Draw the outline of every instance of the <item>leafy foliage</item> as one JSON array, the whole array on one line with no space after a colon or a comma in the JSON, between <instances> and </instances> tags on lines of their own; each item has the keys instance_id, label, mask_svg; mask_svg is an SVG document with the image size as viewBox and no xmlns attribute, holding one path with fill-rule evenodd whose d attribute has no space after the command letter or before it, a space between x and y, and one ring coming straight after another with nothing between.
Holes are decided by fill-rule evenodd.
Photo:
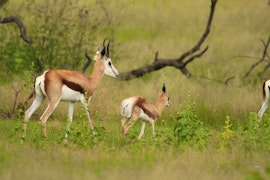
<instances>
[{"instance_id":1,"label":"leafy foliage","mask_svg":"<svg viewBox=\"0 0 270 180\"><path fill-rule=\"evenodd\" d=\"M199 147L201 147L206 146L208 139L210 135L210 130L209 128L204 126L202 120L201 122L198 118L194 107L196 103L196 98L192 98L190 94L188 94L185 101L180 113L177 114L176 125L175 123L174 131L174 135L176 139L176 143L179 144L184 144L190 142L191 142L195 144Z\"/></svg>"},{"instance_id":2,"label":"leafy foliage","mask_svg":"<svg viewBox=\"0 0 270 180\"><path fill-rule=\"evenodd\" d=\"M2 64L5 71L12 71L13 74L19 74L26 70L30 69L29 65L33 62L41 64L42 67L35 63L36 71L54 68L65 68L74 69L79 67L84 59L84 52L90 44L91 51L95 51L95 46L93 46L93 40L97 37L89 34L95 34L102 20L100 17L96 16L94 10L95 6L91 7L69 0L63 2L51 0L47 1L44 3L37 0L31 0L26 3L20 4L14 4L12 10L3 8L4 12L8 16L16 14L15 12L19 9L21 14L31 11L23 20L27 28L29 36L33 39L34 42L31 46L23 42L16 33L18 31L11 31L12 27L2 27L0 38L2 44L0 50ZM9 37L5 35L9 33Z\"/></svg>"},{"instance_id":3,"label":"leafy foliage","mask_svg":"<svg viewBox=\"0 0 270 180\"><path fill-rule=\"evenodd\" d=\"M270 141L270 119L268 115L266 113L260 121L258 118L257 113L251 112L249 115L248 120L249 118L249 122L246 126L240 127L238 128L239 134L242 138L242 143L245 149L248 150L254 149L255 150L260 150L260 151L264 150L269 151L270 147L268 142Z\"/></svg>"}]
</instances>

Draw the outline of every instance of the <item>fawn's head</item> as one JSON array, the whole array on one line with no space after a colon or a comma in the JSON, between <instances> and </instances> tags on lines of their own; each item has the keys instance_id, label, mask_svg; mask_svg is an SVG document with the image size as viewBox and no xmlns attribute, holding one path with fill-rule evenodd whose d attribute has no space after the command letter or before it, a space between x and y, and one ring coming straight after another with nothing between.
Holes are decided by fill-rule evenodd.
<instances>
[{"instance_id":1,"label":"fawn's head","mask_svg":"<svg viewBox=\"0 0 270 180\"><path fill-rule=\"evenodd\" d=\"M163 84L162 91L159 91L158 89L159 97L158 102L164 104L164 106L169 106L170 105L169 98L169 97L166 91L166 87L165 84Z\"/></svg>"}]
</instances>

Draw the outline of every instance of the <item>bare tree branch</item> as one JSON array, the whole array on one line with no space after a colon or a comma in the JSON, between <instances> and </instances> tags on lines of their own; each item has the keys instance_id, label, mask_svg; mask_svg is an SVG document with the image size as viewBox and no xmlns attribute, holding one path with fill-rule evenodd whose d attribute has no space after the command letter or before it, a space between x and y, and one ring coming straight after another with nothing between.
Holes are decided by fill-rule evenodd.
<instances>
[{"instance_id":1,"label":"bare tree branch","mask_svg":"<svg viewBox=\"0 0 270 180\"><path fill-rule=\"evenodd\" d=\"M22 88L22 85L19 89L19 91L15 86L15 84L12 84L12 88L15 92L15 99L14 100L12 112L13 116L15 116L17 103L19 94L21 92Z\"/></svg>"},{"instance_id":2,"label":"bare tree branch","mask_svg":"<svg viewBox=\"0 0 270 180\"><path fill-rule=\"evenodd\" d=\"M208 35L209 35L212 22L214 16L215 8L216 4L218 0L211 0L211 5L210 12L206 28L203 34L199 40L195 45L194 47L184 53L176 59L159 59L158 56L158 52L155 53L155 57L153 62L151 64L126 72L120 74L120 78L126 80L130 80L134 78L138 78L141 77L147 73L151 73L150 72L159 70L167 66L171 66L176 68L180 70L185 76L189 77L193 76L192 75L188 70L186 67L187 65L197 58L201 57L208 49L208 47L204 48L202 51L195 55L193 54L196 52L200 50L201 46L204 42Z\"/></svg>"},{"instance_id":3,"label":"bare tree branch","mask_svg":"<svg viewBox=\"0 0 270 180\"><path fill-rule=\"evenodd\" d=\"M270 44L270 37L269 35L267 42L264 42L261 38L262 43L264 47L263 54L262 52L262 57L255 63L254 63L246 73L244 77L246 77L244 78L248 77L253 70L254 68L267 59L270 61L270 59L269 55L267 51L268 51L268 48ZM268 64L260 74L263 74L270 66L270 62L268 62Z\"/></svg>"},{"instance_id":4,"label":"bare tree branch","mask_svg":"<svg viewBox=\"0 0 270 180\"><path fill-rule=\"evenodd\" d=\"M203 51L198 54L192 56L183 64L186 65L191 62L196 58L198 58L202 56L208 49L208 45Z\"/></svg>"},{"instance_id":5,"label":"bare tree branch","mask_svg":"<svg viewBox=\"0 0 270 180\"><path fill-rule=\"evenodd\" d=\"M220 80L207 77L203 76L197 76L200 78L205 79L211 81L212 81L223 84L227 86L229 83L229 81L233 80L235 77L236 76L232 76L224 80L225 81Z\"/></svg>"},{"instance_id":6,"label":"bare tree branch","mask_svg":"<svg viewBox=\"0 0 270 180\"><path fill-rule=\"evenodd\" d=\"M37 72L38 74L42 73L43 67L41 62L40 59L37 58L35 59L37 67Z\"/></svg>"},{"instance_id":7,"label":"bare tree branch","mask_svg":"<svg viewBox=\"0 0 270 180\"><path fill-rule=\"evenodd\" d=\"M265 73L270 66L270 64L269 62L259 74L260 77Z\"/></svg>"},{"instance_id":8,"label":"bare tree branch","mask_svg":"<svg viewBox=\"0 0 270 180\"><path fill-rule=\"evenodd\" d=\"M201 46L207 37L210 32L210 30L212 22L214 16L215 8L217 1L218 0L211 0L211 8L207 24L205 31L202 36L194 47L189 50L179 57L178 61L182 61L183 60L188 56L199 50Z\"/></svg>"},{"instance_id":9,"label":"bare tree branch","mask_svg":"<svg viewBox=\"0 0 270 180\"><path fill-rule=\"evenodd\" d=\"M15 93L14 97L13 106L12 110L4 111L4 110L0 108L1 116L5 117L6 118L10 119L16 116L17 115L16 106L17 108L18 99L19 95L22 90L23 86L16 83L12 83L11 87L14 91ZM20 86L19 88L16 86Z\"/></svg>"},{"instance_id":10,"label":"bare tree branch","mask_svg":"<svg viewBox=\"0 0 270 180\"><path fill-rule=\"evenodd\" d=\"M0 18L0 23L9 23L13 22L16 23L20 30L20 36L26 43L31 44L34 42L26 35L26 29L24 25L20 19L18 17L10 16L11 17Z\"/></svg>"}]
</instances>

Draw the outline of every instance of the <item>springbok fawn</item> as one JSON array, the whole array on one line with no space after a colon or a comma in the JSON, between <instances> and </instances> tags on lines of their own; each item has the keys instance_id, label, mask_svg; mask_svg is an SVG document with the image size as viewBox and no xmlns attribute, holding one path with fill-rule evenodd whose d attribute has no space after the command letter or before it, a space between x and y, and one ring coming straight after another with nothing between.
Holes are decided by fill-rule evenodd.
<instances>
[{"instance_id":1,"label":"springbok fawn","mask_svg":"<svg viewBox=\"0 0 270 180\"><path fill-rule=\"evenodd\" d=\"M260 119L261 119L266 110L269 105L270 95L269 96L270 86L270 80L266 80L263 84L263 102L261 107L258 113L259 120Z\"/></svg>"},{"instance_id":2,"label":"springbok fawn","mask_svg":"<svg viewBox=\"0 0 270 180\"><path fill-rule=\"evenodd\" d=\"M156 120L160 117L165 107L170 105L169 100L168 94L166 92L166 88L163 84L162 91L158 91L158 98L156 103L154 104L146 102L146 99L142 97L137 96L133 96L123 100L121 103L121 115L124 117L121 121L122 131L124 135L128 132L129 128L139 119L143 120L142 121L142 125L140 133L138 139L141 139L144 133L145 127L147 121L151 123L152 129L152 134L155 135L155 124ZM127 120L129 122L126 124Z\"/></svg>"},{"instance_id":3,"label":"springbok fawn","mask_svg":"<svg viewBox=\"0 0 270 180\"><path fill-rule=\"evenodd\" d=\"M46 121L57 106L60 101L65 101L69 102L68 111L68 123L66 132L65 137L67 138L73 118L74 106L74 102L80 102L84 107L91 128L94 133L94 128L93 124L88 108L88 104L89 104L94 91L97 87L101 80L104 74L114 77L117 77L119 73L113 65L111 60L109 56L109 50L110 40L108 43L106 48L105 46L105 40L104 38L102 51L99 47L94 57L95 63L93 71L90 77L87 76L80 72L75 71L63 70L47 70L41 75L36 78L34 86L35 88L35 98L31 106L25 113L23 128L24 133L21 140L24 140L26 132L27 124L31 116L40 106L46 97L48 98L48 104L47 108L44 112L40 118L42 131L44 136L47 137L46 125Z\"/></svg>"}]
</instances>

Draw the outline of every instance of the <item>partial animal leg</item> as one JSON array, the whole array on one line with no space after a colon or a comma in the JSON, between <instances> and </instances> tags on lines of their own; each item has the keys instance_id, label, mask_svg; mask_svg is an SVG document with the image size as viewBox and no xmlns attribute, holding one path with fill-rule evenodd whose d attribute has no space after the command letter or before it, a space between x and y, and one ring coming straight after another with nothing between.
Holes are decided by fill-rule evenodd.
<instances>
[{"instance_id":1,"label":"partial animal leg","mask_svg":"<svg viewBox=\"0 0 270 180\"><path fill-rule=\"evenodd\" d=\"M146 124L146 121L142 121L142 127L139 135L138 140L140 140L144 133L145 128Z\"/></svg>"},{"instance_id":2,"label":"partial animal leg","mask_svg":"<svg viewBox=\"0 0 270 180\"><path fill-rule=\"evenodd\" d=\"M40 119L41 121L41 126L44 137L47 137L46 124L47 121L52 112L53 112L59 103L61 98L60 96L58 99L54 98L49 100L49 103L46 109Z\"/></svg>"},{"instance_id":3,"label":"partial animal leg","mask_svg":"<svg viewBox=\"0 0 270 180\"><path fill-rule=\"evenodd\" d=\"M25 112L25 115L23 125L23 133L21 137L21 142L22 144L25 139L26 135L26 133L27 125L29 120L32 115L40 106L44 100L46 98L42 95L38 96L37 94L32 104L29 109Z\"/></svg>"},{"instance_id":4,"label":"partial animal leg","mask_svg":"<svg viewBox=\"0 0 270 180\"><path fill-rule=\"evenodd\" d=\"M128 118L124 117L121 121L122 133L124 134L125 127L125 123L128 121Z\"/></svg>"},{"instance_id":5,"label":"partial animal leg","mask_svg":"<svg viewBox=\"0 0 270 180\"><path fill-rule=\"evenodd\" d=\"M129 119L129 122L125 125L123 129L123 133L124 135L127 134L128 131L130 127L134 124L137 119Z\"/></svg>"},{"instance_id":6,"label":"partial animal leg","mask_svg":"<svg viewBox=\"0 0 270 180\"><path fill-rule=\"evenodd\" d=\"M41 105L45 98L44 94L42 93L40 88L38 84L35 88L35 98L32 104L29 109L25 112L24 123L23 128L24 132L26 132L27 124L32 115L40 106Z\"/></svg>"},{"instance_id":7,"label":"partial animal leg","mask_svg":"<svg viewBox=\"0 0 270 180\"><path fill-rule=\"evenodd\" d=\"M94 133L95 133L94 128L93 122L91 118L89 110L88 105L86 102L85 98L81 98L81 103L84 107L87 118L89 122L91 128L93 132ZM89 99L88 103L90 101Z\"/></svg>"},{"instance_id":8,"label":"partial animal leg","mask_svg":"<svg viewBox=\"0 0 270 180\"><path fill-rule=\"evenodd\" d=\"M155 120L151 119L150 121L152 128L152 133L154 137L156 133L155 132Z\"/></svg>"},{"instance_id":9,"label":"partial animal leg","mask_svg":"<svg viewBox=\"0 0 270 180\"><path fill-rule=\"evenodd\" d=\"M263 89L264 101L258 113L259 120L260 119L261 119L267 108L269 104L270 93L269 95L270 87L269 88L270 84L269 80L267 81L263 84Z\"/></svg>"},{"instance_id":10,"label":"partial animal leg","mask_svg":"<svg viewBox=\"0 0 270 180\"><path fill-rule=\"evenodd\" d=\"M266 110L269 104L269 99L265 99L265 100L262 105L258 113L258 117L261 118L262 118L262 117Z\"/></svg>"},{"instance_id":11,"label":"partial animal leg","mask_svg":"<svg viewBox=\"0 0 270 180\"><path fill-rule=\"evenodd\" d=\"M73 120L74 106L74 102L69 102L68 111L68 123L66 131L65 138L66 140L68 138L68 134L70 130L70 126L71 126Z\"/></svg>"},{"instance_id":12,"label":"partial animal leg","mask_svg":"<svg viewBox=\"0 0 270 180\"><path fill-rule=\"evenodd\" d=\"M129 121L124 127L124 135L127 134L127 133L129 129L139 118L140 112L140 108L136 106L135 106L132 113L130 118L128 119Z\"/></svg>"},{"instance_id":13,"label":"partial animal leg","mask_svg":"<svg viewBox=\"0 0 270 180\"><path fill-rule=\"evenodd\" d=\"M24 122L23 127L23 131L26 132L27 126L27 124L29 120L32 115L40 106L44 100L46 98L42 95L36 95L36 96L32 104L29 109L25 112Z\"/></svg>"}]
</instances>

